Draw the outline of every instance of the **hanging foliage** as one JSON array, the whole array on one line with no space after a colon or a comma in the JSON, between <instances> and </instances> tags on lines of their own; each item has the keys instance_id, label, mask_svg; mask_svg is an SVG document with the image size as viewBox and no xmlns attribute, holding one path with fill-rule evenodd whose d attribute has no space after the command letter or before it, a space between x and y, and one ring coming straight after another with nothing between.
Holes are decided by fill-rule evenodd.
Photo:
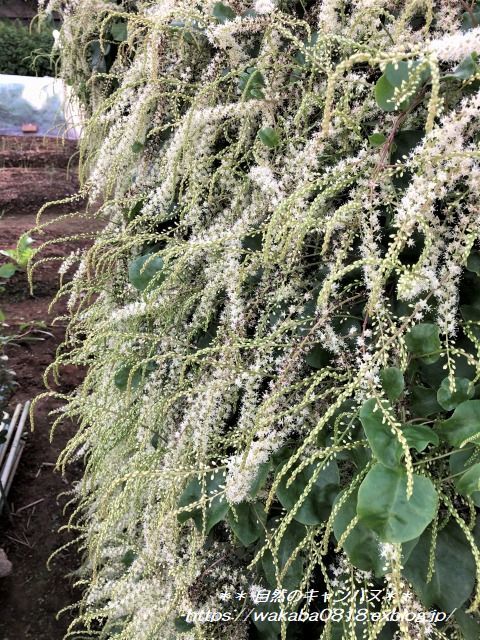
<instances>
[{"instance_id":1,"label":"hanging foliage","mask_svg":"<svg viewBox=\"0 0 480 640\"><path fill-rule=\"evenodd\" d=\"M68 637L132 639L378 639L478 639L480 594L480 383L480 166L480 64L480 3L425 0L269 0L218 2L69 0L44 6L64 11L60 43L63 76L75 89L89 117L82 142L83 192L109 221L91 249L81 256L75 278L60 288L71 314L67 343L53 370L68 362L89 367L83 384L68 398L63 412L81 425L59 462L82 456L87 464L73 520L85 553L83 602Z\"/></svg>"}]
</instances>

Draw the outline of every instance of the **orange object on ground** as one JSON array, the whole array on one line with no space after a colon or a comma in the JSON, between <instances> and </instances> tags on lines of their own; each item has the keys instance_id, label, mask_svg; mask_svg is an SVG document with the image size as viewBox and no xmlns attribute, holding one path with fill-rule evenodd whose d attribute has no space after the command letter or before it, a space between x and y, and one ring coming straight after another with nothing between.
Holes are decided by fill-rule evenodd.
<instances>
[{"instance_id":1,"label":"orange object on ground","mask_svg":"<svg viewBox=\"0 0 480 640\"><path fill-rule=\"evenodd\" d=\"M34 133L38 132L38 127L36 124L30 123L25 123L23 124L22 125L22 132L25 133Z\"/></svg>"}]
</instances>

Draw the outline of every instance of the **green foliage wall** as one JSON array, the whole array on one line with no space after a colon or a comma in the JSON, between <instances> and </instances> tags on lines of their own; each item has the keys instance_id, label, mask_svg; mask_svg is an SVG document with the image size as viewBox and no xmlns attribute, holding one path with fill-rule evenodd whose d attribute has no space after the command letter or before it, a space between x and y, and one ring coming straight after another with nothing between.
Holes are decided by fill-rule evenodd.
<instances>
[{"instance_id":1,"label":"green foliage wall","mask_svg":"<svg viewBox=\"0 0 480 640\"><path fill-rule=\"evenodd\" d=\"M66 343L51 371L60 376L63 363L87 366L85 382L70 396L56 426L66 413L81 425L60 462L80 457L87 464L72 522L85 558L81 583L85 595L69 637L127 640L196 639L448 640L478 638L480 596L480 448L480 270L479 237L480 33L478 4L423 0L170 2L97 2L83 0L66 5L61 39L62 72L90 113L82 148L83 194L104 201L99 213L109 221L89 252L66 259L61 274L77 263L75 275L58 293L67 296L70 320ZM221 615L213 623L192 615L203 611Z\"/></svg>"},{"instance_id":2,"label":"green foliage wall","mask_svg":"<svg viewBox=\"0 0 480 640\"><path fill-rule=\"evenodd\" d=\"M0 73L13 75L34 76L55 76L55 61L51 58L54 41L52 29L46 26L39 30L34 27L30 29L19 22L0 20Z\"/></svg>"}]
</instances>

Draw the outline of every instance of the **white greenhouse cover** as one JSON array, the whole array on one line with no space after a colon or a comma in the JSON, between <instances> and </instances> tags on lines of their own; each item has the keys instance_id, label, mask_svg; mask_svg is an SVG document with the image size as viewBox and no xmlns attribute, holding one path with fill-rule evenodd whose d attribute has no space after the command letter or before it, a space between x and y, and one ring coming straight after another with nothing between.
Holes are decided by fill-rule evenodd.
<instances>
[{"instance_id":1,"label":"white greenhouse cover","mask_svg":"<svg viewBox=\"0 0 480 640\"><path fill-rule=\"evenodd\" d=\"M38 130L35 135L48 136L64 136L68 138L79 138L81 130L80 124L81 119L79 110L62 80L49 77L34 77L0 74L0 135L22 135L22 125L33 124L37 126Z\"/></svg>"}]
</instances>

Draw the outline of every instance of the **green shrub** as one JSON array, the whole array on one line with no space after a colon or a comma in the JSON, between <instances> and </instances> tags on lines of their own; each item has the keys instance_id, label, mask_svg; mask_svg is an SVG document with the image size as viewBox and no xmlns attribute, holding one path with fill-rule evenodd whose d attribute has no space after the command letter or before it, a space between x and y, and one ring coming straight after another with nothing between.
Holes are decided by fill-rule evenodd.
<instances>
[{"instance_id":1,"label":"green shrub","mask_svg":"<svg viewBox=\"0 0 480 640\"><path fill-rule=\"evenodd\" d=\"M5 74L29 76L51 76L55 74L55 58L51 58L54 41L51 28L44 24L39 31L35 26L30 29L19 22L0 21L0 73Z\"/></svg>"},{"instance_id":2,"label":"green shrub","mask_svg":"<svg viewBox=\"0 0 480 640\"><path fill-rule=\"evenodd\" d=\"M85 553L84 599L71 636L123 640L192 639L453 640L478 638L480 591L480 224L480 129L479 8L473 3L407 0L268 0L125 2L98 7L96 0L77 0L69 5L61 38L63 75L85 101L91 114L83 141L84 193L102 201L109 223L80 261L75 277L61 288L71 311L68 341L53 368L59 376L66 362L89 367L84 382L68 400L64 412L81 423L62 458L62 463L84 454L86 465L77 514L80 546ZM222 619L205 623L206 612L220 613ZM292 623L301 612L309 624Z\"/></svg>"}]
</instances>

